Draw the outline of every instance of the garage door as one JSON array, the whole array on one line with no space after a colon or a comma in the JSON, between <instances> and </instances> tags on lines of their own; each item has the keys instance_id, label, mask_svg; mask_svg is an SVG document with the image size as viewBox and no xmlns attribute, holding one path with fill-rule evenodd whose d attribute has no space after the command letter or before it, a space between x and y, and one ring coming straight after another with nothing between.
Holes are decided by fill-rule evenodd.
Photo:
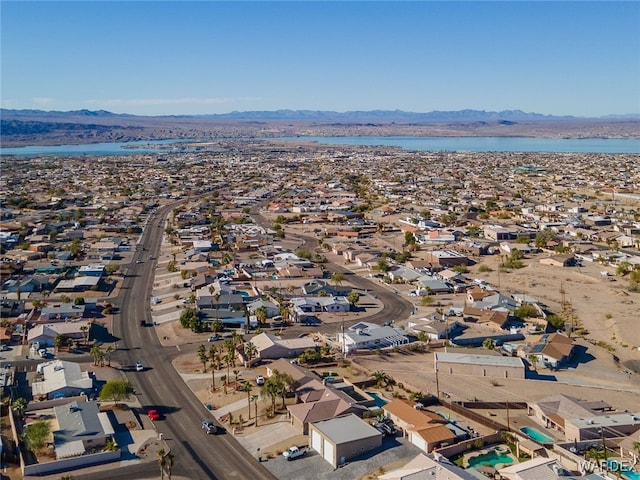
<instances>
[{"instance_id":1,"label":"garage door","mask_svg":"<svg viewBox=\"0 0 640 480\"><path fill-rule=\"evenodd\" d=\"M330 441L324 440L324 452L323 456L326 461L333 465L334 463L334 445L329 442Z\"/></svg>"},{"instance_id":2,"label":"garage door","mask_svg":"<svg viewBox=\"0 0 640 480\"><path fill-rule=\"evenodd\" d=\"M419 448L424 451L426 451L426 443L423 438L416 434L412 433L410 433L410 442Z\"/></svg>"},{"instance_id":3,"label":"garage door","mask_svg":"<svg viewBox=\"0 0 640 480\"><path fill-rule=\"evenodd\" d=\"M312 429L311 436L312 444L312 448L320 454L322 454L322 438L320 434L316 431Z\"/></svg>"}]
</instances>

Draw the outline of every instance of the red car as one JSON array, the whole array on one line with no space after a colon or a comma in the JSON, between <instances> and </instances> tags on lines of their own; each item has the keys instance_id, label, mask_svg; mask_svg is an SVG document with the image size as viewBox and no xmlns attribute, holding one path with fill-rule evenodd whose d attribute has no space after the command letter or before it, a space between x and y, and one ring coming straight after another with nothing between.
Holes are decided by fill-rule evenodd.
<instances>
[{"instance_id":1,"label":"red car","mask_svg":"<svg viewBox=\"0 0 640 480\"><path fill-rule=\"evenodd\" d=\"M148 411L148 416L150 420L158 420L162 417L161 416L157 410L153 409Z\"/></svg>"}]
</instances>

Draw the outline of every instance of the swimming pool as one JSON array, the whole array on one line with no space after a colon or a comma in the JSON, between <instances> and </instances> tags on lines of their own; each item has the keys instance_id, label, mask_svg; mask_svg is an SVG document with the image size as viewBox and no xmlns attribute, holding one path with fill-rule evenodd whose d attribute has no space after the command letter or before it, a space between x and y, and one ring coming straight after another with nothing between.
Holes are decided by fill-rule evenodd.
<instances>
[{"instance_id":1,"label":"swimming pool","mask_svg":"<svg viewBox=\"0 0 640 480\"><path fill-rule=\"evenodd\" d=\"M630 470L632 471L622 472L621 474L623 478L630 480L640 480L640 473L639 473L634 470Z\"/></svg>"},{"instance_id":2,"label":"swimming pool","mask_svg":"<svg viewBox=\"0 0 640 480\"><path fill-rule=\"evenodd\" d=\"M531 427L521 427L520 431L535 441L541 443L553 443L553 439L536 429Z\"/></svg>"},{"instance_id":3,"label":"swimming pool","mask_svg":"<svg viewBox=\"0 0 640 480\"><path fill-rule=\"evenodd\" d=\"M380 396L375 392L367 392L367 394L371 396L374 400L377 407L381 408L389 402Z\"/></svg>"},{"instance_id":4,"label":"swimming pool","mask_svg":"<svg viewBox=\"0 0 640 480\"><path fill-rule=\"evenodd\" d=\"M468 468L472 468L481 465L489 465L495 468L499 464L509 465L515 462L514 461L513 458L509 455L503 453L499 453L494 449L486 453L476 456L468 458Z\"/></svg>"}]
</instances>

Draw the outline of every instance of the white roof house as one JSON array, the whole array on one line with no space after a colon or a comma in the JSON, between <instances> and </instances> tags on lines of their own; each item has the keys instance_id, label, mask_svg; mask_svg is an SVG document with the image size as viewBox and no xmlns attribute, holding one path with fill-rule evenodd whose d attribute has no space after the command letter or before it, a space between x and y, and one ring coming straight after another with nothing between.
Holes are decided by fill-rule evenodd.
<instances>
[{"instance_id":1,"label":"white roof house","mask_svg":"<svg viewBox=\"0 0 640 480\"><path fill-rule=\"evenodd\" d=\"M48 399L58 396L75 396L84 392L87 393L91 391L93 387L93 381L88 372L82 372L79 364L72 362L57 360L44 365L41 369L44 377L43 381L37 381L32 383L32 390L34 397L46 395Z\"/></svg>"},{"instance_id":2,"label":"white roof house","mask_svg":"<svg viewBox=\"0 0 640 480\"><path fill-rule=\"evenodd\" d=\"M338 333L337 337L337 341L344 352L348 353L353 350L362 349L373 349L391 347L409 343L409 339L403 330L389 326L381 326L367 322L359 322L348 329L348 331Z\"/></svg>"},{"instance_id":3,"label":"white roof house","mask_svg":"<svg viewBox=\"0 0 640 480\"><path fill-rule=\"evenodd\" d=\"M378 480L402 480L412 478L420 479L447 480L477 480L479 477L451 463L444 457L438 455L433 459L421 453L408 462L404 466L384 474L378 476Z\"/></svg>"}]
</instances>

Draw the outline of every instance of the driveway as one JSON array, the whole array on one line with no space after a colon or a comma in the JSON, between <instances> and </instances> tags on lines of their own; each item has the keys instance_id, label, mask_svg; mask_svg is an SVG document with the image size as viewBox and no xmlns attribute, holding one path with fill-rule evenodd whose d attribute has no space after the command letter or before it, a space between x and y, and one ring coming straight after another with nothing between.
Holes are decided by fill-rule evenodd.
<instances>
[{"instance_id":1,"label":"driveway","mask_svg":"<svg viewBox=\"0 0 640 480\"><path fill-rule=\"evenodd\" d=\"M362 477L371 472L375 472L380 468L395 462L402 461L406 462L414 457L422 451L403 438L385 438L382 447L347 463L346 465L334 470L333 466L326 461L314 450L310 450L307 456L291 461L287 461L281 456L262 463L274 475L280 480L296 480L302 478L308 478L312 476L316 479L337 480L351 480Z\"/></svg>"},{"instance_id":2,"label":"driveway","mask_svg":"<svg viewBox=\"0 0 640 480\"><path fill-rule=\"evenodd\" d=\"M286 421L284 421L258 428L256 431L249 434L241 433L235 434L235 438L250 454L257 454L259 449L273 444L275 439L283 439L295 437L300 433L298 428Z\"/></svg>"}]
</instances>

